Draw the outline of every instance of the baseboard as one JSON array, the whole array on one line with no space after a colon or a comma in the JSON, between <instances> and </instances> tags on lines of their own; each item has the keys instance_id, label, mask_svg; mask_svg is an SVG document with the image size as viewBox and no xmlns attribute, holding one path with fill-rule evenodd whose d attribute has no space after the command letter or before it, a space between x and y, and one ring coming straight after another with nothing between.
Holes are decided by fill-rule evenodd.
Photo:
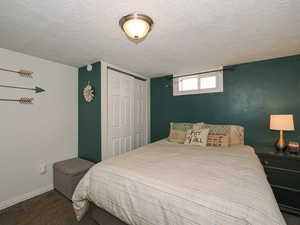
<instances>
[{"instance_id":1,"label":"baseboard","mask_svg":"<svg viewBox=\"0 0 300 225\"><path fill-rule=\"evenodd\" d=\"M50 186L43 187L35 190L31 192L29 192L23 195L15 197L11 199L10 199L0 202L0 210L4 209L19 203L26 200L34 197L49 191L53 189L53 185L48 185Z\"/></svg>"}]
</instances>

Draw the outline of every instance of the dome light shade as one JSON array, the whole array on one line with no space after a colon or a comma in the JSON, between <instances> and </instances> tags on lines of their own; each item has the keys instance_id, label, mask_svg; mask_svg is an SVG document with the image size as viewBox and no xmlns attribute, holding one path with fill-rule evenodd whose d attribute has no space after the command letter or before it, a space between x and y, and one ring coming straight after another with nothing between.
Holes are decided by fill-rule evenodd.
<instances>
[{"instance_id":1,"label":"dome light shade","mask_svg":"<svg viewBox=\"0 0 300 225\"><path fill-rule=\"evenodd\" d=\"M144 39L151 30L153 23L152 19L146 15L142 14L134 13L123 17L120 19L119 23L121 27L124 32L129 38L133 40L137 40Z\"/></svg>"}]
</instances>

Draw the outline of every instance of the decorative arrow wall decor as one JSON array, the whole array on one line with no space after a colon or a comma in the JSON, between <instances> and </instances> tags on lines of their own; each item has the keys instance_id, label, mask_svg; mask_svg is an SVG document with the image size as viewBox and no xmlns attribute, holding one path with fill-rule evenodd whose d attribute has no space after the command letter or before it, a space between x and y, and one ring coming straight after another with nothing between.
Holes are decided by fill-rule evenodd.
<instances>
[{"instance_id":1,"label":"decorative arrow wall decor","mask_svg":"<svg viewBox=\"0 0 300 225\"><path fill-rule=\"evenodd\" d=\"M10 72L16 73L23 77L32 78L32 76L33 72L28 70L24 70L22 69L18 71L8 69L2 68L0 68L0 70Z\"/></svg>"},{"instance_id":2,"label":"decorative arrow wall decor","mask_svg":"<svg viewBox=\"0 0 300 225\"><path fill-rule=\"evenodd\" d=\"M18 99L0 99L0 101L2 101L9 102L7 101L14 102L18 102L22 104L32 104L33 98L20 97L22 98Z\"/></svg>"},{"instance_id":3,"label":"decorative arrow wall decor","mask_svg":"<svg viewBox=\"0 0 300 225\"><path fill-rule=\"evenodd\" d=\"M22 77L31 78L32 78L33 71L25 70L22 69L18 71L2 68L0 66L0 71L4 71L9 72L16 73ZM0 101L9 102L18 102L22 104L32 104L33 98L23 97L22 97L18 99L12 99L0 98ZM33 91L36 93L40 93L45 91L45 90L41 88L36 86L33 88L24 87L16 86L4 85L0 85L0 87L6 88L10 88L28 90Z\"/></svg>"},{"instance_id":4,"label":"decorative arrow wall decor","mask_svg":"<svg viewBox=\"0 0 300 225\"><path fill-rule=\"evenodd\" d=\"M35 88L20 87L16 86L2 85L0 85L0 87L8 88L21 89L36 91L34 92L37 93L44 92L45 90L41 88L36 86Z\"/></svg>"}]
</instances>

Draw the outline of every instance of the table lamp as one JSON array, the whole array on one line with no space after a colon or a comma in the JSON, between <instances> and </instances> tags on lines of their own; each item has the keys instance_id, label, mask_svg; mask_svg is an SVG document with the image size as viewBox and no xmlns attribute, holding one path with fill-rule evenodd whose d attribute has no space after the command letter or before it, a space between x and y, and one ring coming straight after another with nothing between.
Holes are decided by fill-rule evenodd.
<instances>
[{"instance_id":1,"label":"table lamp","mask_svg":"<svg viewBox=\"0 0 300 225\"><path fill-rule=\"evenodd\" d=\"M293 118L293 114L283 114L279 115L270 115L270 129L273 130L278 130L280 131L280 135L278 139L275 144L276 149L279 151L283 151L285 150L287 146L285 142L284 137L283 131L291 131L295 130L294 125Z\"/></svg>"}]
</instances>

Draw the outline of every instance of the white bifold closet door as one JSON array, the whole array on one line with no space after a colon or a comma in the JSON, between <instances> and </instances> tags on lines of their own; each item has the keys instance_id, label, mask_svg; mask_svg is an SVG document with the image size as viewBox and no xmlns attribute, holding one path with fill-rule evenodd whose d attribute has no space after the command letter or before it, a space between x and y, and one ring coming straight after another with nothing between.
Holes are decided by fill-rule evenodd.
<instances>
[{"instance_id":1,"label":"white bifold closet door","mask_svg":"<svg viewBox=\"0 0 300 225\"><path fill-rule=\"evenodd\" d=\"M108 72L108 144L109 158L122 154L141 146L146 143L146 89L145 82L138 80L131 76L109 69Z\"/></svg>"},{"instance_id":2,"label":"white bifold closet door","mask_svg":"<svg viewBox=\"0 0 300 225\"><path fill-rule=\"evenodd\" d=\"M142 146L146 144L147 136L146 138L147 120L147 112L146 103L147 97L146 86L146 82L141 80L135 79L135 85L134 83L135 88L134 107L134 148L137 148Z\"/></svg>"}]
</instances>

